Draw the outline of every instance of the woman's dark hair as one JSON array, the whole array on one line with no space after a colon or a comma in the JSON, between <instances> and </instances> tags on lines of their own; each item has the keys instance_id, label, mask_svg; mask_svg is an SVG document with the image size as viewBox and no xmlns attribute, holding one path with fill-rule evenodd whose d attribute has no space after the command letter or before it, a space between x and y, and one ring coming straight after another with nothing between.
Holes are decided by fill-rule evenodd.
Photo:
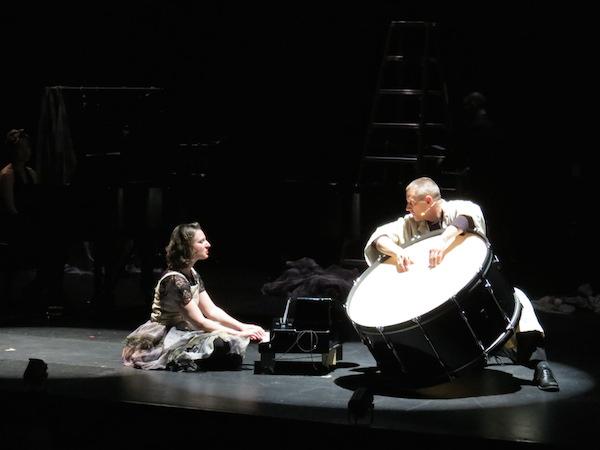
<instances>
[{"instance_id":1,"label":"woman's dark hair","mask_svg":"<svg viewBox=\"0 0 600 450\"><path fill-rule=\"evenodd\" d=\"M183 268L190 264L192 253L192 242L195 235L196 231L201 230L199 223L195 222L182 224L175 227L171 235L169 243L166 248L166 257L167 267L172 270L178 270Z\"/></svg>"},{"instance_id":2,"label":"woman's dark hair","mask_svg":"<svg viewBox=\"0 0 600 450\"><path fill-rule=\"evenodd\" d=\"M25 131L24 129L11 129L6 136L5 144L7 149L7 154L9 162L14 162L17 157L18 152L23 145L31 146L29 135Z\"/></svg>"}]
</instances>

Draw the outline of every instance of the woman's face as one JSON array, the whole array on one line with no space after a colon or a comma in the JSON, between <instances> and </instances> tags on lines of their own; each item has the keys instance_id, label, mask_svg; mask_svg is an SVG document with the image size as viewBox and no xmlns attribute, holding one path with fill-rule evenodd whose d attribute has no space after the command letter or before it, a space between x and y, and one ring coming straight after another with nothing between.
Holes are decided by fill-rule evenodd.
<instances>
[{"instance_id":1,"label":"woman's face","mask_svg":"<svg viewBox=\"0 0 600 450\"><path fill-rule=\"evenodd\" d=\"M192 260L195 262L199 260L203 260L209 258L209 249L211 246L204 233L202 230L196 230L195 234L192 240Z\"/></svg>"}]
</instances>

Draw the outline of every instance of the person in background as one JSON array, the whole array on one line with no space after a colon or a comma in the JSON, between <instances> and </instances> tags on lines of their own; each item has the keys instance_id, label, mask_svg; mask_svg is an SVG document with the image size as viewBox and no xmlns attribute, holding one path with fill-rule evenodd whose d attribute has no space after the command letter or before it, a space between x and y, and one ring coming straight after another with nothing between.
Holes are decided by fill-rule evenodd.
<instances>
[{"instance_id":1,"label":"person in background","mask_svg":"<svg viewBox=\"0 0 600 450\"><path fill-rule=\"evenodd\" d=\"M32 281L26 288L27 305L22 304L28 317L56 315L62 315L65 304L65 299L63 282L69 235L67 225L72 222L65 214L62 204L54 198L46 195L53 190L41 183L39 174L28 164L33 152L31 139L24 129L11 129L6 136L6 147L9 161L0 172L0 241L6 244L5 263L15 270L34 269L36 273Z\"/></svg>"},{"instance_id":2,"label":"person in background","mask_svg":"<svg viewBox=\"0 0 600 450\"><path fill-rule=\"evenodd\" d=\"M7 134L5 144L8 162L0 171L0 212L6 232L11 232L11 237L22 226L29 225L34 218L35 206L35 201L32 187L38 183L37 173L28 164L32 151L30 138L24 129L12 129ZM6 227L6 223L10 223L11 230Z\"/></svg>"},{"instance_id":3,"label":"person in background","mask_svg":"<svg viewBox=\"0 0 600 450\"><path fill-rule=\"evenodd\" d=\"M39 228L39 214L35 188L38 183L38 177L34 169L28 165L32 152L31 140L24 129L12 129L7 133L5 143L6 163L0 171L0 264L6 274L2 296L8 302L8 306L12 308L13 286L15 282L15 272L21 270L37 270L40 259L40 252L36 250L36 240L32 238Z\"/></svg>"}]
</instances>

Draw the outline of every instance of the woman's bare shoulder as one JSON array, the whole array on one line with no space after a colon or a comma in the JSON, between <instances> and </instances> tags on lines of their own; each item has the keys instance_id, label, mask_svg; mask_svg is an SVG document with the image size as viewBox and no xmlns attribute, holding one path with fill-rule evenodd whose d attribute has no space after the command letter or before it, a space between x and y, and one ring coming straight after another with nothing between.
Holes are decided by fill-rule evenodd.
<instances>
[{"instance_id":1,"label":"woman's bare shoulder","mask_svg":"<svg viewBox=\"0 0 600 450\"><path fill-rule=\"evenodd\" d=\"M0 171L0 176L7 177L14 177L14 170L12 164L6 164Z\"/></svg>"},{"instance_id":2,"label":"woman's bare shoulder","mask_svg":"<svg viewBox=\"0 0 600 450\"><path fill-rule=\"evenodd\" d=\"M11 184L13 183L15 178L14 173L14 169L13 169L11 164L9 164L1 169L0 172L0 183L6 185L6 183Z\"/></svg>"}]
</instances>

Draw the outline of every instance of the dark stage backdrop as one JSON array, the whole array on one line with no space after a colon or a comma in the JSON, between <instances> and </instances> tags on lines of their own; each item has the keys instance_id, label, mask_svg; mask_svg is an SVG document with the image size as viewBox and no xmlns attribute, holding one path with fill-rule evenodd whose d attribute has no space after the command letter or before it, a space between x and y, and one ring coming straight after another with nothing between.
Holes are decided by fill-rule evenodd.
<instances>
[{"instance_id":1,"label":"dark stage backdrop","mask_svg":"<svg viewBox=\"0 0 600 450\"><path fill-rule=\"evenodd\" d=\"M150 131L163 133L161 139L151 140L144 151L152 155L152 183L159 183L181 165L182 148L202 148L196 155L203 182L184 185L186 192L168 193L191 207L165 219L166 225L193 216L209 225L220 242L239 238L232 223L251 221L250 232L268 248L287 226L299 237L278 250L264 251L264 258L306 256L334 259L343 235L348 232L347 195L361 152L387 26L390 20L431 20L438 21L453 120L460 124L462 97L475 89L487 95L489 114L507 138L500 165L489 165L490 172L501 170L499 187L511 209L503 225L511 228L515 257L529 273L557 274L555 237L557 216L560 237L574 245L559 245L559 251L578 268L567 268L569 282L584 281L590 272L578 248L587 245L581 231L586 203L577 192L591 189L591 149L585 132L594 128L582 110L597 81L588 75L588 62L593 56L589 13L562 5L552 10L521 2L496 6L440 6L430 2L359 1L294 3L162 2L155 4L52 4L29 5L25 2L3 7L0 17L0 38L3 50L1 129L24 127L36 134L44 86L154 86L164 88L164 112ZM328 250L320 254L315 241L323 238L323 222ZM236 245L222 243L233 252Z\"/></svg>"}]
</instances>

